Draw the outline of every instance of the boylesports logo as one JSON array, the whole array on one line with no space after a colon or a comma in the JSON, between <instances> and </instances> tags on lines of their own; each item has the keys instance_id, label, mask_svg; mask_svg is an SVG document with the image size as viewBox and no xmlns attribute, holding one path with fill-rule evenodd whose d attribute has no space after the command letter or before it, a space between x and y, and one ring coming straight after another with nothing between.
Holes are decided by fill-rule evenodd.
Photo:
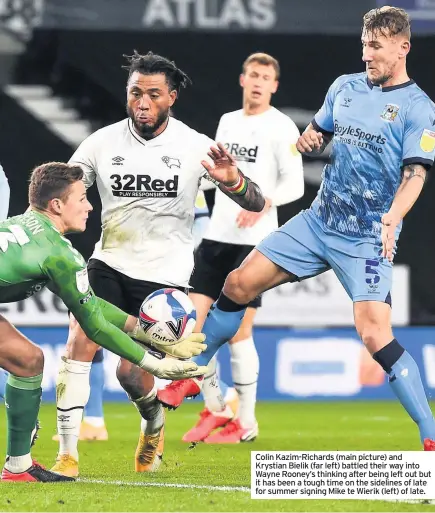
<instances>
[{"instance_id":1,"label":"boylesports logo","mask_svg":"<svg viewBox=\"0 0 435 513\"><path fill-rule=\"evenodd\" d=\"M181 163L179 159L171 157L165 156L163 156L162 159L163 162L170 168L174 167L181 168Z\"/></svg>"},{"instance_id":2,"label":"boylesports logo","mask_svg":"<svg viewBox=\"0 0 435 513\"><path fill-rule=\"evenodd\" d=\"M379 153L383 153L383 149L380 147L386 143L386 138L381 134L373 134L365 131L358 127L356 128L350 125L346 126L340 125L336 119L334 122L334 136L342 143L347 144L361 148L370 149Z\"/></svg>"},{"instance_id":3,"label":"boylesports logo","mask_svg":"<svg viewBox=\"0 0 435 513\"><path fill-rule=\"evenodd\" d=\"M237 143L225 143L224 145L227 150L233 155L236 161L240 161L245 162L254 163L256 162L259 146L254 146L250 148L242 146Z\"/></svg>"},{"instance_id":4,"label":"boylesports logo","mask_svg":"<svg viewBox=\"0 0 435 513\"><path fill-rule=\"evenodd\" d=\"M122 197L177 197L178 193L179 176L175 175L171 178L166 180L160 179L154 179L149 175L136 175L128 174L124 175L116 174L112 174L110 177L112 181L111 186L113 196Z\"/></svg>"}]
</instances>

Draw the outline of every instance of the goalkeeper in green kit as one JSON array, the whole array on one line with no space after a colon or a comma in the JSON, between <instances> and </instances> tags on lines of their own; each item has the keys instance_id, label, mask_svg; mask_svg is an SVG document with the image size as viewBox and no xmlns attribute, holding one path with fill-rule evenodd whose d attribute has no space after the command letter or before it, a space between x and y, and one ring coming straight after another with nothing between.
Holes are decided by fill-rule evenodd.
<instances>
[{"instance_id":1,"label":"goalkeeper in green kit","mask_svg":"<svg viewBox=\"0 0 435 513\"><path fill-rule=\"evenodd\" d=\"M29 297L46 286L62 299L88 337L103 347L141 367L157 377L168 379L183 379L204 374L207 367L199 367L193 362L181 361L176 358L166 358L158 351L148 350L130 337L148 344L147 339L136 317L127 314L111 304L95 296L89 285L85 260L62 234L85 231L88 215L92 208L86 197L82 170L79 166L55 162L38 166L32 173L29 188L29 198L30 208L25 214L0 222L0 303L15 302ZM7 456L1 477L2 481L36 481L43 482L72 481L75 479L47 470L32 459L30 453L32 432L35 428L41 399L41 386L44 361L42 350L25 337L0 314L0 367L9 372L5 398L8 427ZM206 348L203 334L194 334L185 340L165 349L170 355L181 358L189 358L200 353Z\"/></svg>"}]
</instances>

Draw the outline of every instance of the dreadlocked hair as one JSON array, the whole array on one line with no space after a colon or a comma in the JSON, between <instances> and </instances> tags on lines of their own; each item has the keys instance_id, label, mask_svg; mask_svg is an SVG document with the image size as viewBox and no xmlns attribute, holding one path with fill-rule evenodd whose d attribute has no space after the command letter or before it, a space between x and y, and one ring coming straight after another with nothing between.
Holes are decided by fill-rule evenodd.
<instances>
[{"instance_id":1,"label":"dreadlocked hair","mask_svg":"<svg viewBox=\"0 0 435 513\"><path fill-rule=\"evenodd\" d=\"M127 60L129 64L126 66L121 66L125 69L127 69L129 73L128 78L135 72L137 71L142 74L149 75L162 73L166 76L166 80L171 91L172 90L176 90L178 94L181 88L186 88L192 82L188 75L176 66L175 62L149 51L146 55L139 54L135 49L133 55L123 55Z\"/></svg>"}]
</instances>

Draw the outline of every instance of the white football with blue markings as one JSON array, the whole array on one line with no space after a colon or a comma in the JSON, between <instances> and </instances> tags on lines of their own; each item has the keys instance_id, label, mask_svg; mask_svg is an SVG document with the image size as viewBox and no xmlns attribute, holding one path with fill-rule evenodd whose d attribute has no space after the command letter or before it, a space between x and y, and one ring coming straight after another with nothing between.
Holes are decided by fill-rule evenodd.
<instances>
[{"instance_id":1,"label":"white football with blue markings","mask_svg":"<svg viewBox=\"0 0 435 513\"><path fill-rule=\"evenodd\" d=\"M192 334L196 321L196 310L190 298L182 291L172 288L164 288L156 291L150 294L142 303L139 313L139 318L141 326L149 338L150 344L155 343L161 345L174 345Z\"/></svg>"}]
</instances>

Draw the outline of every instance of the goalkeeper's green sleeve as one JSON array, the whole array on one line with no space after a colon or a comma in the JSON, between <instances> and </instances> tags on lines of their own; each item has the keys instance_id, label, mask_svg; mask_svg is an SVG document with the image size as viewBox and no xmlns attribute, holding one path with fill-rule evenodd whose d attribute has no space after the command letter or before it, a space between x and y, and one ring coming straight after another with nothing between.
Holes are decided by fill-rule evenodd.
<instances>
[{"instance_id":1,"label":"goalkeeper's green sleeve","mask_svg":"<svg viewBox=\"0 0 435 513\"><path fill-rule=\"evenodd\" d=\"M98 302L101 310L105 319L112 324L118 328L124 331L125 324L129 315L116 306L105 300L101 298L97 297Z\"/></svg>"}]
</instances>

